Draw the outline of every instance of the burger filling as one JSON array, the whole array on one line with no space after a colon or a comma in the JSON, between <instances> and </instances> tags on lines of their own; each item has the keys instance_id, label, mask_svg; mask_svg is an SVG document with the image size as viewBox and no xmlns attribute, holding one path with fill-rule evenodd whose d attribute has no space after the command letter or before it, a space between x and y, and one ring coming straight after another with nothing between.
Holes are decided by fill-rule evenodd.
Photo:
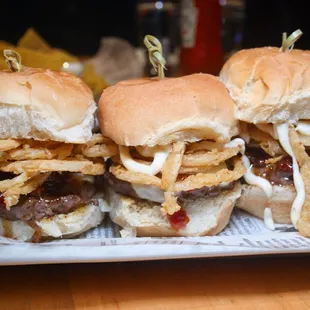
<instances>
[{"instance_id":1,"label":"burger filling","mask_svg":"<svg viewBox=\"0 0 310 310\"><path fill-rule=\"evenodd\" d=\"M271 189L272 185L294 185L296 192L296 197L291 208L291 219L295 229L300 217L302 208L304 204L306 196L306 188L304 184L304 180L300 169L309 159L307 148L310 144L310 125L309 121L300 121L293 125L288 122L273 124L257 124L257 125L242 123L243 135L248 138L247 155L251 172L255 175L266 180L261 184ZM244 178L247 183L251 184L247 179L245 174ZM259 186L264 190L262 185L254 184ZM256 147L252 147L253 143Z\"/></svg>"},{"instance_id":2,"label":"burger filling","mask_svg":"<svg viewBox=\"0 0 310 310\"><path fill-rule=\"evenodd\" d=\"M76 173L68 173L66 172L60 173L52 172L43 184L27 195L21 195L17 204L9 208L6 205L4 195L0 193L0 218L11 221L23 221L33 228L34 232L32 238L32 242L40 242L42 238L42 230L37 221L47 218L51 218L56 215L61 214L68 214L88 204L93 204L99 207L99 202L98 198L94 196L98 190L102 189L102 182L99 176L86 178L82 174ZM11 233L10 228L6 226L7 222L3 222L6 237L11 237ZM8 179L7 173L4 179Z\"/></svg>"},{"instance_id":3,"label":"burger filling","mask_svg":"<svg viewBox=\"0 0 310 310\"><path fill-rule=\"evenodd\" d=\"M172 227L176 229L183 229L189 221L184 206L186 202L201 198L215 197L226 191L232 190L237 182L244 174L246 170L239 156L239 152L244 149L244 140L236 139L226 144L205 140L194 143L175 142L169 145L150 147L129 147L119 146L120 156L112 158L109 169L105 176L108 183L116 192L136 198L153 201L162 205L162 211L167 217Z\"/></svg>"},{"instance_id":4,"label":"burger filling","mask_svg":"<svg viewBox=\"0 0 310 310\"><path fill-rule=\"evenodd\" d=\"M48 236L53 236L51 231L43 230L40 220L48 218L52 219L55 215L67 214L92 203L99 207L102 197L94 198L98 188L98 195L103 187L99 185L105 170L104 158L118 154L118 148L112 141L99 134L93 134L90 140L84 144L77 144L52 141L40 141L32 139L9 139L0 141L0 157L1 161L0 174L0 206L1 234L10 238L16 234L12 232L12 221L21 221L33 227L34 233L31 240L35 242L39 241L43 232ZM66 221L66 216L61 218Z\"/></svg>"},{"instance_id":5,"label":"burger filling","mask_svg":"<svg viewBox=\"0 0 310 310\"><path fill-rule=\"evenodd\" d=\"M275 162L269 162L272 157L259 148L247 148L246 154L249 159L252 166L252 172L256 175L262 177L266 179L273 185L277 185L281 186L286 185L294 185L293 176L293 171L292 160L290 156L286 155L280 156L279 160Z\"/></svg>"},{"instance_id":6,"label":"burger filling","mask_svg":"<svg viewBox=\"0 0 310 310\"><path fill-rule=\"evenodd\" d=\"M164 197L164 191L158 187L150 185L145 185L133 184L116 178L112 173L106 172L104 177L107 179L108 183L114 190L116 192L120 194L129 196L140 199L148 200L159 203L163 203L165 198ZM185 201L193 201L199 198L215 197L220 195L224 191L233 189L236 183L235 181L231 182L225 183L219 185L205 186L191 190L185 191L180 191L175 194L178 199L178 203L182 206Z\"/></svg>"},{"instance_id":7,"label":"burger filling","mask_svg":"<svg viewBox=\"0 0 310 310\"><path fill-rule=\"evenodd\" d=\"M41 186L29 194L22 196L17 204L8 210L5 205L3 195L1 195L0 202L0 217L4 218L11 221L16 221L20 220L26 222L36 221L44 218L48 218L58 214L67 214L77 209L90 203L98 203L93 197L96 192L96 185L91 182L71 173L59 173L53 172Z\"/></svg>"},{"instance_id":8,"label":"burger filling","mask_svg":"<svg viewBox=\"0 0 310 310\"><path fill-rule=\"evenodd\" d=\"M98 201L94 197L99 178L92 177L84 178L80 174L66 173L59 173L53 172L41 186L29 194L22 196L17 204L8 209L6 207L3 196L1 194L0 203L0 217L13 221L20 220L26 222L31 222L51 217L58 214L67 214L81 207L91 203L98 204ZM7 178L7 173L5 177Z\"/></svg>"}]
</instances>

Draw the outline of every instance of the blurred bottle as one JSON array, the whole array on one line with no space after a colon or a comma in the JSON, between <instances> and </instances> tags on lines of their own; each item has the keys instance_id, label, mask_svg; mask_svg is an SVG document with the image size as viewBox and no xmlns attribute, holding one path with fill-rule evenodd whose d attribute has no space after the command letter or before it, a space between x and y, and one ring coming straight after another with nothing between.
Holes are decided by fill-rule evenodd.
<instances>
[{"instance_id":1,"label":"blurred bottle","mask_svg":"<svg viewBox=\"0 0 310 310\"><path fill-rule=\"evenodd\" d=\"M245 13L245 5L244 0L236 0L232 1L220 0L220 3L222 7L222 44L225 60L226 60L233 54L242 48L243 29Z\"/></svg>"},{"instance_id":2,"label":"blurred bottle","mask_svg":"<svg viewBox=\"0 0 310 310\"><path fill-rule=\"evenodd\" d=\"M164 0L160 1L148 0L139 0L137 5L138 21L138 27L139 43L140 47L146 50L143 41L145 35L153 35L161 42L163 50L163 55L167 62L165 74L167 76L171 76L175 75L175 70L178 65L178 60L180 40L179 31L179 13L177 1L170 1ZM145 76L156 76L157 74L147 58L145 68ZM145 53L146 57L147 57L147 53Z\"/></svg>"},{"instance_id":3,"label":"blurred bottle","mask_svg":"<svg viewBox=\"0 0 310 310\"><path fill-rule=\"evenodd\" d=\"M221 9L219 0L181 0L180 22L182 47L180 57L180 67L182 74L189 74L198 72L202 72L217 75L220 71L224 61L223 51L221 45Z\"/></svg>"}]
</instances>

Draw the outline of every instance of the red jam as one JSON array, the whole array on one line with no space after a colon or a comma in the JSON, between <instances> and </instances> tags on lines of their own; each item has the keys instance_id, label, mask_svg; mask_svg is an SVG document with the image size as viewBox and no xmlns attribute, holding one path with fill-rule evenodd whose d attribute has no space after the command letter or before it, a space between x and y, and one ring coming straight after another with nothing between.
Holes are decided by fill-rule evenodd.
<instances>
[{"instance_id":1,"label":"red jam","mask_svg":"<svg viewBox=\"0 0 310 310\"><path fill-rule=\"evenodd\" d=\"M177 181L181 181L180 182L185 180L188 176L189 175L182 174L180 175L178 175L177 180Z\"/></svg>"},{"instance_id":2,"label":"red jam","mask_svg":"<svg viewBox=\"0 0 310 310\"><path fill-rule=\"evenodd\" d=\"M184 229L189 221L189 219L184 209L180 209L180 210L176 212L172 215L168 215L169 223L170 221L171 226L177 230Z\"/></svg>"},{"instance_id":3,"label":"red jam","mask_svg":"<svg viewBox=\"0 0 310 310\"><path fill-rule=\"evenodd\" d=\"M0 208L5 208L5 202L4 198L3 193L0 192Z\"/></svg>"},{"instance_id":4,"label":"red jam","mask_svg":"<svg viewBox=\"0 0 310 310\"><path fill-rule=\"evenodd\" d=\"M278 168L279 170L290 173L293 173L293 166L291 157L285 157L279 161Z\"/></svg>"},{"instance_id":5,"label":"red jam","mask_svg":"<svg viewBox=\"0 0 310 310\"><path fill-rule=\"evenodd\" d=\"M247 154L253 166L253 173L270 181L272 185L293 185L293 175L292 158L288 156L284 156L282 159L275 163L266 163L266 160L271 157L259 149L249 149Z\"/></svg>"}]
</instances>

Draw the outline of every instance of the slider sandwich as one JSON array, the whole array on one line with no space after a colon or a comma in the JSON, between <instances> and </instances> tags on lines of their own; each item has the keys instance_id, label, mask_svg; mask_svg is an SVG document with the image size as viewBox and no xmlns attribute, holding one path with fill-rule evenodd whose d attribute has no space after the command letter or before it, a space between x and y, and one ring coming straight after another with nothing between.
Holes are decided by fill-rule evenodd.
<instances>
[{"instance_id":1,"label":"slider sandwich","mask_svg":"<svg viewBox=\"0 0 310 310\"><path fill-rule=\"evenodd\" d=\"M310 143L310 51L292 50L294 42L302 35L301 31L296 31L288 38L284 35L282 48L268 47L242 50L233 55L225 64L220 74L220 78L228 89L237 107L237 117L241 122L241 135L246 142L246 158L244 155L244 162L247 167L247 172L244 177L245 183L241 198L237 201L237 206L260 218L264 218L267 225L270 229L274 229L274 223L292 223L305 236L310 236L309 168L310 168L308 155Z\"/></svg>"},{"instance_id":2,"label":"slider sandwich","mask_svg":"<svg viewBox=\"0 0 310 310\"><path fill-rule=\"evenodd\" d=\"M234 104L222 83L215 77L205 74L196 74L177 78L132 80L121 82L105 90L102 95L99 104L98 116L103 134L113 140L119 147L119 156L111 157L111 165L106 175L110 190L109 203L112 209L110 214L113 221L125 228L124 233L130 231L139 236L188 236L211 235L219 233L227 224L236 201L241 192L238 180L243 176L245 169L238 154L242 148L242 139L231 140L238 132L238 125L234 115Z\"/></svg>"},{"instance_id":3,"label":"slider sandwich","mask_svg":"<svg viewBox=\"0 0 310 310\"><path fill-rule=\"evenodd\" d=\"M109 188L109 202L111 209L110 215L113 221L123 227L122 236L193 236L214 235L220 232L228 223L234 206L241 193L241 187L238 181L246 172L239 155L243 141L232 138L238 134L238 124L234 114L234 104L223 84L216 77L206 74L195 74L176 78L149 78L124 81L105 89L99 101L98 116L103 135L113 140L119 146L119 156L111 156L109 170L105 175Z\"/></svg>"},{"instance_id":4,"label":"slider sandwich","mask_svg":"<svg viewBox=\"0 0 310 310\"><path fill-rule=\"evenodd\" d=\"M22 67L19 55L12 51L5 51L5 58L11 71L0 71L0 78L0 203L0 236L26 241L39 241L43 239L66 237L72 237L100 224L103 218L103 213L100 207L103 201L97 190L101 185L100 178L104 173L103 151L112 147L105 145L106 139L100 134L92 135L96 106L91 92L87 85L74 75L62 72Z\"/></svg>"}]
</instances>

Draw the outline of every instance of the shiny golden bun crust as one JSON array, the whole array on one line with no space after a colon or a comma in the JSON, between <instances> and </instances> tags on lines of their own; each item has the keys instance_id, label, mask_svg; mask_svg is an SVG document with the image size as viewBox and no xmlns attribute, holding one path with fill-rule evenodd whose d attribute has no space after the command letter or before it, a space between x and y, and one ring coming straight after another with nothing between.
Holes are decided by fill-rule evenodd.
<instances>
[{"instance_id":1,"label":"shiny golden bun crust","mask_svg":"<svg viewBox=\"0 0 310 310\"><path fill-rule=\"evenodd\" d=\"M55 140L59 141L83 143L89 139L94 120L93 115L96 108L92 93L88 86L80 79L72 74L42 69L24 68L23 72L18 72L0 71L0 139L13 138L32 138L46 140Z\"/></svg>"},{"instance_id":2,"label":"shiny golden bun crust","mask_svg":"<svg viewBox=\"0 0 310 310\"><path fill-rule=\"evenodd\" d=\"M220 73L220 78L228 89L238 108L237 115L240 120L252 123L274 123L290 120L294 121L300 119L310 119L310 51L294 50L290 52L279 52L279 48L270 47L242 50L234 54L226 63Z\"/></svg>"},{"instance_id":3,"label":"shiny golden bun crust","mask_svg":"<svg viewBox=\"0 0 310 310\"><path fill-rule=\"evenodd\" d=\"M118 83L105 90L100 98L98 116L103 134L109 137L118 144L130 146L145 145L151 146L171 143L175 141L185 141L192 142L204 139L213 139L219 141L229 141L231 137L239 133L234 111L234 104L223 84L216 77L206 74L195 74L176 78L166 78L162 80L152 79L129 80Z\"/></svg>"}]
</instances>

